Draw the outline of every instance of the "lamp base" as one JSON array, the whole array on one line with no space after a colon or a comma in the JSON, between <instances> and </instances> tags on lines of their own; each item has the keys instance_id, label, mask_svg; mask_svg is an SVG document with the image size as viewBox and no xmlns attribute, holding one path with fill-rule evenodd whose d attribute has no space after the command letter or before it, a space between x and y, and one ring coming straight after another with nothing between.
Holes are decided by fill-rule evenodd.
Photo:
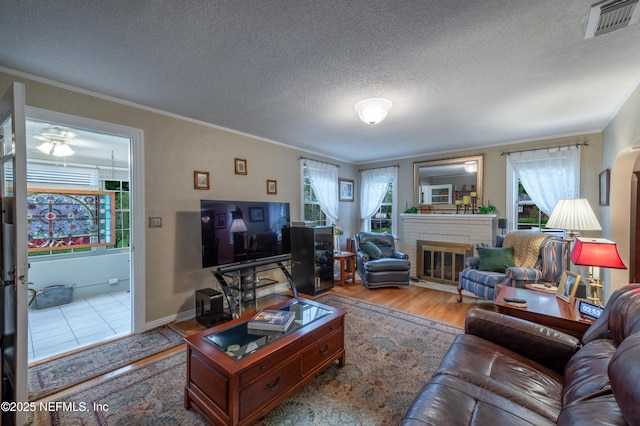
<instances>
[{"instance_id":1,"label":"lamp base","mask_svg":"<svg viewBox=\"0 0 640 426\"><path fill-rule=\"evenodd\" d=\"M599 280L590 279L588 283L591 291L591 295L587 299L591 301L594 305L602 306L601 300L599 296L600 292L600 290L603 286L600 282Z\"/></svg>"}]
</instances>

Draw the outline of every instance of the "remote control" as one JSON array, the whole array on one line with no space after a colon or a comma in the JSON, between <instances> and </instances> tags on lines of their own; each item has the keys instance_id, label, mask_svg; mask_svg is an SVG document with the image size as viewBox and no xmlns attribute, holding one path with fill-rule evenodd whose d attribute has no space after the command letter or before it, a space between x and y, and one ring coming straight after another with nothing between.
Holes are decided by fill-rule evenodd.
<instances>
[{"instance_id":1,"label":"remote control","mask_svg":"<svg viewBox=\"0 0 640 426\"><path fill-rule=\"evenodd\" d=\"M520 303L526 303L526 299L514 298L505 297L504 300L505 302Z\"/></svg>"}]
</instances>

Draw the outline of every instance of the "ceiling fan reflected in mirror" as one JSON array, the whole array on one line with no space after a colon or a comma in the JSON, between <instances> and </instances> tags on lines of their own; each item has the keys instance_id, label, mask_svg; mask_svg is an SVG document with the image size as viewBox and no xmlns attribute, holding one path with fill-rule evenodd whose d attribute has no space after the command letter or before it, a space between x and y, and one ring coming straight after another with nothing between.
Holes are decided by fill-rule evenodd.
<instances>
[{"instance_id":1,"label":"ceiling fan reflected in mirror","mask_svg":"<svg viewBox=\"0 0 640 426\"><path fill-rule=\"evenodd\" d=\"M64 157L73 155L75 153L67 143L68 139L75 137L75 133L69 131L57 126L50 126L42 129L40 135L35 135L34 138L40 140L45 141L36 147L42 153L59 157Z\"/></svg>"}]
</instances>

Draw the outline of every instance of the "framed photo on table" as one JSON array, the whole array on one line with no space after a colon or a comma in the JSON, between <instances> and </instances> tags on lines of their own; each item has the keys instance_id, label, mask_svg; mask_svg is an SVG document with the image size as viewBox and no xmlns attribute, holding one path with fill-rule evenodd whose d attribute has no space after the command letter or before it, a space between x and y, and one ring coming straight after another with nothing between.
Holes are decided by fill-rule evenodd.
<instances>
[{"instance_id":1,"label":"framed photo on table","mask_svg":"<svg viewBox=\"0 0 640 426\"><path fill-rule=\"evenodd\" d=\"M578 274L564 270L557 291L556 296L562 300L568 303L572 303L576 292L580 282L581 276Z\"/></svg>"}]
</instances>

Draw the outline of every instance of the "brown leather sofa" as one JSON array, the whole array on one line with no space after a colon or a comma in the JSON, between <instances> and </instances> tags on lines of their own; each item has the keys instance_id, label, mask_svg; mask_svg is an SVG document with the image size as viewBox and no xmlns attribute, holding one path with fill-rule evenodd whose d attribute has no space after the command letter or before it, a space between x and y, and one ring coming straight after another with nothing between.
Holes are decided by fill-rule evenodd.
<instances>
[{"instance_id":1,"label":"brown leather sofa","mask_svg":"<svg viewBox=\"0 0 640 426\"><path fill-rule=\"evenodd\" d=\"M548 424L569 425L640 425L640 284L630 284L616 291L610 298L602 315L585 333L581 343L578 339L541 325L489 311L474 309L467 314L464 334L457 337L429 382L422 388L405 414L400 425L544 425Z\"/></svg>"}]
</instances>

